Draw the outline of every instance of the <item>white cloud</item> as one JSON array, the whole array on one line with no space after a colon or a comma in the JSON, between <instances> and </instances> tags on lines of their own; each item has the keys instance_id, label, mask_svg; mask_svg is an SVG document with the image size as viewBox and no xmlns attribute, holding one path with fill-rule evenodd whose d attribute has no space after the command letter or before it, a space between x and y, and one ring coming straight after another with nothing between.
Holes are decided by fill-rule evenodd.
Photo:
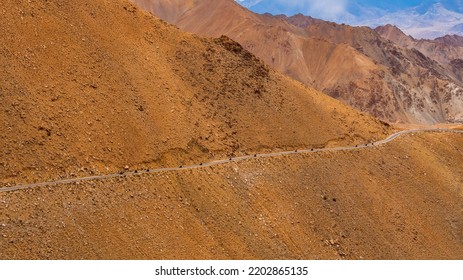
<instances>
[{"instance_id":1,"label":"white cloud","mask_svg":"<svg viewBox=\"0 0 463 280\"><path fill-rule=\"evenodd\" d=\"M318 14L322 17L329 18L337 18L341 16L343 16L347 14L347 0L329 0L319 1L315 0L313 1L307 1L309 5L311 12L311 14L315 14L314 15Z\"/></svg>"},{"instance_id":2,"label":"white cloud","mask_svg":"<svg viewBox=\"0 0 463 280\"><path fill-rule=\"evenodd\" d=\"M250 7L264 0L235 0L237 1L242 5L246 7Z\"/></svg>"},{"instance_id":3,"label":"white cloud","mask_svg":"<svg viewBox=\"0 0 463 280\"><path fill-rule=\"evenodd\" d=\"M333 19L337 18L342 17L348 14L347 9L348 0L322 0L324 1L316 0L263 0L270 2L276 2L280 5L285 6L292 10L297 10L305 14L311 15L316 17Z\"/></svg>"},{"instance_id":4,"label":"white cloud","mask_svg":"<svg viewBox=\"0 0 463 280\"><path fill-rule=\"evenodd\" d=\"M351 20L354 18L348 11L348 5L350 0L236 0L237 2L246 7L251 8L260 2L260 7L257 11L262 13L267 12L275 14L284 13L282 14L291 15L300 13L327 20L336 21L344 21ZM265 5L269 9L262 9Z\"/></svg>"}]
</instances>

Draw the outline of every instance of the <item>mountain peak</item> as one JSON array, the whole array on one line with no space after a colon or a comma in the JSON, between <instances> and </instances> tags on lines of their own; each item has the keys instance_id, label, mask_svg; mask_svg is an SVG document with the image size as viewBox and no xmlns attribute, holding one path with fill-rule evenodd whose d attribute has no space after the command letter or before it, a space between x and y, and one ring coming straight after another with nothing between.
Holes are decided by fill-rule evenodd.
<instances>
[{"instance_id":1,"label":"mountain peak","mask_svg":"<svg viewBox=\"0 0 463 280\"><path fill-rule=\"evenodd\" d=\"M428 85L435 85L433 91L447 92L445 79L453 79L447 71L420 49L413 50L414 39L406 35L396 26L388 25L375 31L367 27L356 27L319 20L297 13L293 16L282 15L276 16L255 14L237 5L229 5L233 0L191 0L196 4L188 12L183 14L173 22L188 31L207 36L219 36L224 34L240 43L246 49L258 56L270 66L308 85L316 88L358 109L371 113L375 116L393 122L399 121L423 123L434 123L456 118L454 112L460 112L458 94L449 93L450 99L442 101L430 93ZM168 9L173 0L149 0L163 5ZM402 85L400 90L401 98L397 100L397 83ZM282 3L277 1L268 0L259 4ZM378 30L385 32L387 36L379 34ZM461 84L455 80L456 86Z\"/></svg>"},{"instance_id":2,"label":"mountain peak","mask_svg":"<svg viewBox=\"0 0 463 280\"><path fill-rule=\"evenodd\" d=\"M394 25L390 24L385 24L387 25L375 27L375 31L377 32L383 37L384 37L392 41L400 41L413 40L413 37L405 34L401 29Z\"/></svg>"},{"instance_id":3,"label":"mountain peak","mask_svg":"<svg viewBox=\"0 0 463 280\"><path fill-rule=\"evenodd\" d=\"M319 23L323 22L323 20L317 19L310 16L307 16L300 13L297 14L286 18L287 21L292 24L299 27L304 28L308 27L310 25Z\"/></svg>"}]
</instances>

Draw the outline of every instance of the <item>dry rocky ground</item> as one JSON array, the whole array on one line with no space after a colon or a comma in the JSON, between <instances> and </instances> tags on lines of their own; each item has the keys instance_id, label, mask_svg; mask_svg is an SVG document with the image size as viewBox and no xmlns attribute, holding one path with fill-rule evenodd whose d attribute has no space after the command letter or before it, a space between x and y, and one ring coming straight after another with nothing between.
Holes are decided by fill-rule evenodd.
<instances>
[{"instance_id":1,"label":"dry rocky ground","mask_svg":"<svg viewBox=\"0 0 463 280\"><path fill-rule=\"evenodd\" d=\"M7 0L0 11L2 20L0 32L0 150L0 184L12 184L105 173L117 172L125 167L140 168L183 165L252 152L364 142L382 138L392 131L389 127L369 116L358 112L320 93L271 70L259 60L236 43L227 38L205 39L186 33L138 9L127 1L15 1Z\"/></svg>"},{"instance_id":2,"label":"dry rocky ground","mask_svg":"<svg viewBox=\"0 0 463 280\"><path fill-rule=\"evenodd\" d=\"M204 39L181 31L138 9L126 0L83 0L19 1L7 0L2 3L0 41L0 186L12 184L117 172L127 166L131 169L196 163L233 155L300 148L353 145L382 139L394 130L390 126L271 70L265 64L227 37ZM332 152L261 159L198 169L37 188L11 192L0 192L0 259L262 259L291 258L329 259L462 258L462 136L442 133L405 136L384 146L350 152Z\"/></svg>"},{"instance_id":3,"label":"dry rocky ground","mask_svg":"<svg viewBox=\"0 0 463 280\"><path fill-rule=\"evenodd\" d=\"M265 158L193 170L127 177L123 179L107 180L32 189L10 193L0 193L0 259L210 259L463 259L463 180L460 162L463 156L463 136L444 133L426 133L406 136L380 147L348 152L332 152Z\"/></svg>"}]
</instances>

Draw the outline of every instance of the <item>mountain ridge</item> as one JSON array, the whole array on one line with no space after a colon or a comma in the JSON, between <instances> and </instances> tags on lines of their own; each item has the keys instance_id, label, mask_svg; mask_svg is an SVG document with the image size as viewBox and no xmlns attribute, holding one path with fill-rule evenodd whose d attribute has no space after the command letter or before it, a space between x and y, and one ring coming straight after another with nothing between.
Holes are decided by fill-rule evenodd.
<instances>
[{"instance_id":1,"label":"mountain ridge","mask_svg":"<svg viewBox=\"0 0 463 280\"><path fill-rule=\"evenodd\" d=\"M259 15L246 10L233 1L197 1L187 13L170 22L188 31L205 36L218 36L225 34L238 42L265 61L269 65L293 78L324 92L356 108L370 113L386 121L397 122L432 123L463 120L461 89L462 84L455 67L445 67L422 54L418 50L403 48L384 38L368 27L354 27L318 20L300 15L289 17L281 15L273 16L269 14ZM157 1L158 5L172 5L172 1ZM134 0L143 7L149 0Z\"/></svg>"},{"instance_id":2,"label":"mountain ridge","mask_svg":"<svg viewBox=\"0 0 463 280\"><path fill-rule=\"evenodd\" d=\"M115 173L128 167L145 168L169 165L182 165L208 159L275 149L288 149L324 145L336 140L349 142L376 137L390 130L381 123L274 71L238 44L225 36L214 39L206 39L187 33L140 10L128 1L99 0L93 6L86 0L39 3L27 1L17 5L9 0L5 4L8 8L22 11L23 19L11 13L2 13L5 24L0 33L2 43L0 64L1 130L3 136L0 140L0 179L2 183L29 182L40 179L68 178L79 175ZM108 22L114 28L108 29L104 22Z\"/></svg>"},{"instance_id":3,"label":"mountain ridge","mask_svg":"<svg viewBox=\"0 0 463 280\"><path fill-rule=\"evenodd\" d=\"M285 14L291 16L300 13L310 16L320 17L325 20L348 24L356 26L361 26L365 25L374 28L381 25L392 24L399 26L407 34L419 39L432 39L446 35L452 34L463 35L461 27L461 22L463 18L463 6L461 2L452 0L448 1L438 1L434 0L424 1L363 1L353 0L337 2L335 1L327 3L322 6L318 5L316 1L296 2L290 3L277 0L268 0L264 1L236 1L253 11L259 13ZM338 13L331 12L332 7L338 7Z\"/></svg>"},{"instance_id":4,"label":"mountain ridge","mask_svg":"<svg viewBox=\"0 0 463 280\"><path fill-rule=\"evenodd\" d=\"M332 260L463 259L462 135L453 133L435 132L408 134L386 144L351 150L326 150L314 153L311 148L353 146L384 138L396 129L275 71L240 44L226 36L204 38L181 30L123 0L66 0L26 1L4 0L1 9L0 52L0 185L57 181L56 185L0 193L0 259L129 260L319 259ZM337 55L357 65L371 62L366 53L374 54L376 49L359 50L346 43L335 44L328 35L307 46L319 65ZM267 17L261 21L282 24L266 35L268 42L273 42L276 35L292 33L293 42L303 44L305 31L278 18ZM245 160L189 169L180 168L248 154ZM253 157L257 153L301 149L312 152L274 157ZM359 62L341 55L346 49ZM87 181L61 179L93 176ZM93 180L104 174L118 176ZM161 172L145 174L146 169L154 169ZM166 12L183 10L178 6ZM173 165L173 170L158 170ZM355 36L340 38L346 42ZM285 41L279 41L286 52Z\"/></svg>"}]
</instances>

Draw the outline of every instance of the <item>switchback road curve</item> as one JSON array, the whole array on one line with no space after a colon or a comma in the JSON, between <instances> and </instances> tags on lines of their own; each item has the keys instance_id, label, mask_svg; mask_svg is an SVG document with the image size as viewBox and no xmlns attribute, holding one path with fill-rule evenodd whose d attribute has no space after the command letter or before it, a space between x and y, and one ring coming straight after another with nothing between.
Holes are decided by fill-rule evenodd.
<instances>
[{"instance_id":1,"label":"switchback road curve","mask_svg":"<svg viewBox=\"0 0 463 280\"><path fill-rule=\"evenodd\" d=\"M382 145L392 141L398 137L405 134L428 132L442 132L459 133L463 134L463 130L443 129L416 129L412 130L406 130L395 133L383 140L354 146L339 147L295 150L263 154L248 155L220 160L216 160L211 162L194 165L167 168L149 169L123 172L112 174L91 176L85 177L65 179L53 181L19 185L8 187L0 188L0 192L7 192L31 188L38 187L49 186L72 183L107 179L111 178L124 177L130 175L137 175L172 171L176 171L201 168L217 165L240 161L253 158L258 158L275 157L285 155L308 153L315 153L329 151L346 151L360 149L364 149Z\"/></svg>"}]
</instances>

